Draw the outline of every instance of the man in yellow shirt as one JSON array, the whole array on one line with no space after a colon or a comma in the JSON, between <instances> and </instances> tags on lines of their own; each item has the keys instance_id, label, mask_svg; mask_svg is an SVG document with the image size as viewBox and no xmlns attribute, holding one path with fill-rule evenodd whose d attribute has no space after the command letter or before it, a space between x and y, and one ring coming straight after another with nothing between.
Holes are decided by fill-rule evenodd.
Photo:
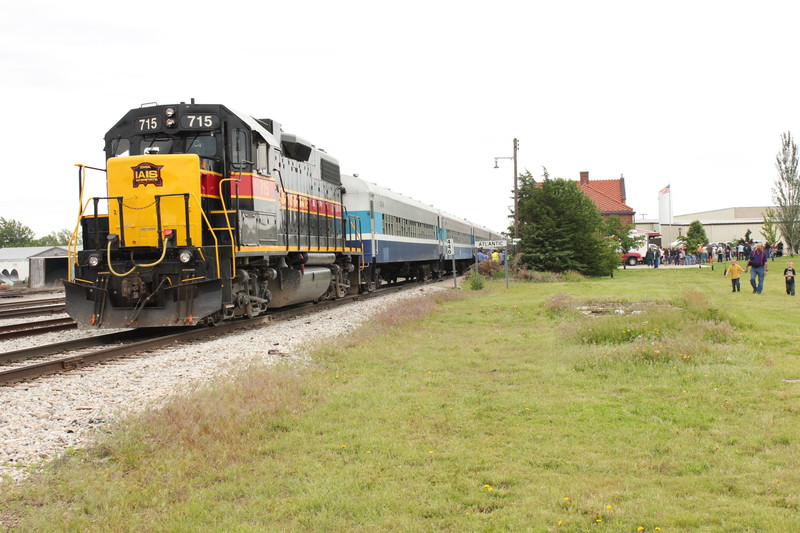
<instances>
[{"instance_id":1,"label":"man in yellow shirt","mask_svg":"<svg viewBox=\"0 0 800 533\"><path fill-rule=\"evenodd\" d=\"M732 288L732 292L740 292L740 276L742 272L747 272L747 269L743 269L740 265L738 265L736 259L731 259L731 264L725 273L726 278L729 274L731 278Z\"/></svg>"}]
</instances>

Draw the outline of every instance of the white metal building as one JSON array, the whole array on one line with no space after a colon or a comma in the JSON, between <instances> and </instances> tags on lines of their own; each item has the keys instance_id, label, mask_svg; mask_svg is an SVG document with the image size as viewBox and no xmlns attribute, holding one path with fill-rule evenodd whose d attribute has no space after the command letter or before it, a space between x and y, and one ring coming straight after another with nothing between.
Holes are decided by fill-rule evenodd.
<instances>
[{"instance_id":1,"label":"white metal building","mask_svg":"<svg viewBox=\"0 0 800 533\"><path fill-rule=\"evenodd\" d=\"M673 216L671 224L667 223L662 224L655 220L637 221L635 225L640 229L646 229L662 233L662 246L666 246L681 236L685 236L690 225L694 221L698 219L703 226L710 242L729 242L743 238L749 229L751 241L765 241L761 232L763 224L764 212L772 206L762 206L760 207L734 207L682 215Z\"/></svg>"},{"instance_id":2,"label":"white metal building","mask_svg":"<svg viewBox=\"0 0 800 533\"><path fill-rule=\"evenodd\" d=\"M18 247L0 248L0 283L16 284L28 282L30 288L40 288L50 286L61 286L60 280L67 277L68 267L67 263L68 250L66 246L47 246L43 247Z\"/></svg>"}]
</instances>

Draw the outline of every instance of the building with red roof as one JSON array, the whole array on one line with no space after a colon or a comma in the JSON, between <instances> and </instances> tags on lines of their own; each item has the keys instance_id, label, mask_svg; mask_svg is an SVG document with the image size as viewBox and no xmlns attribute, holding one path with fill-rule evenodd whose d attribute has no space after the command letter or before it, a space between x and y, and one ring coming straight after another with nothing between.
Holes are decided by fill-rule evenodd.
<instances>
[{"instance_id":1,"label":"building with red roof","mask_svg":"<svg viewBox=\"0 0 800 533\"><path fill-rule=\"evenodd\" d=\"M581 171L578 186L593 202L597 207L603 217L614 215L619 216L623 224L634 224L634 219L635 211L625 203L626 199L624 178L595 180L589 180L589 171Z\"/></svg>"}]
</instances>

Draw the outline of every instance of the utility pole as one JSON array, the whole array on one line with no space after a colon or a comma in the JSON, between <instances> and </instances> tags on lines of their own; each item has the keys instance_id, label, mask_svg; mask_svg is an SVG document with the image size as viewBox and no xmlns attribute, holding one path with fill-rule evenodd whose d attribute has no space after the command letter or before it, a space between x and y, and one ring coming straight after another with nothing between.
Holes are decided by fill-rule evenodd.
<instances>
[{"instance_id":1,"label":"utility pole","mask_svg":"<svg viewBox=\"0 0 800 533\"><path fill-rule=\"evenodd\" d=\"M518 239L519 216L518 209L518 161L517 154L519 147L519 140L515 137L513 140L513 155L510 157L495 157L495 164L494 168L499 168L498 160L503 159L509 159L513 160L513 172L514 196L513 200L514 212L514 239Z\"/></svg>"}]
</instances>

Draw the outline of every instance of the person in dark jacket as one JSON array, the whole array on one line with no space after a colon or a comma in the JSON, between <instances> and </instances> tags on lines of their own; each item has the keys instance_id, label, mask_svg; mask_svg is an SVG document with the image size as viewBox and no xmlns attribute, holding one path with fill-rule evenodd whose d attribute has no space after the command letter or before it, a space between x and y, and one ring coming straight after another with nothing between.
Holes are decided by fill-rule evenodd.
<instances>
[{"instance_id":1,"label":"person in dark jacket","mask_svg":"<svg viewBox=\"0 0 800 533\"><path fill-rule=\"evenodd\" d=\"M764 250L763 244L757 244L755 248L750 255L747 265L749 267L751 276L750 281L754 293L762 294L764 279L768 271L769 265L767 255ZM758 283L756 283L756 278L758 278Z\"/></svg>"}]
</instances>

